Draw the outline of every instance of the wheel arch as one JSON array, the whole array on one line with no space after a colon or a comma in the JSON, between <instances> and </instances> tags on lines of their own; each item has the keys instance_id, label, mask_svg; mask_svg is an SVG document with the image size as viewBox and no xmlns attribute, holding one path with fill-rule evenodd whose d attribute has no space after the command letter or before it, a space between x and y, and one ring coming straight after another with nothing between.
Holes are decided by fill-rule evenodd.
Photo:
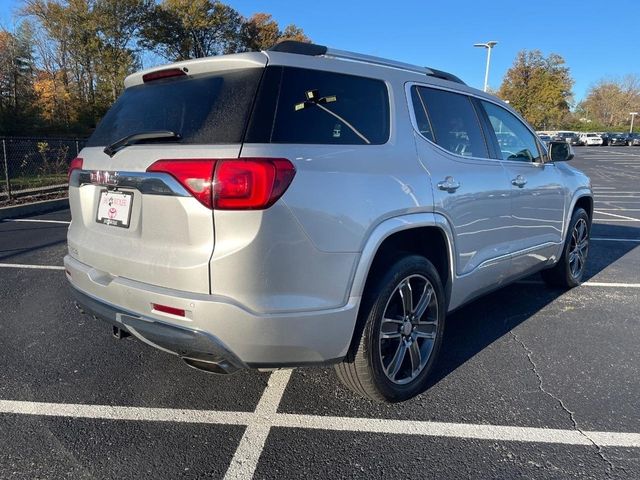
<instances>
[{"instance_id":1,"label":"wheel arch","mask_svg":"<svg viewBox=\"0 0 640 480\"><path fill-rule=\"evenodd\" d=\"M368 284L385 265L389 265L397 259L402 253L411 254L418 254L426 257L433 263L441 278L445 294L445 311L448 310L454 280L455 264L455 248L452 231L446 219L440 215L430 213L426 214L411 214L392 218L383 222L375 228L369 237L362 251L350 293L350 297L360 297L357 319L355 323L349 348L351 353L360 340L365 319L361 313L368 303L365 295Z\"/></svg>"},{"instance_id":2,"label":"wheel arch","mask_svg":"<svg viewBox=\"0 0 640 480\"><path fill-rule=\"evenodd\" d=\"M585 187L576 191L571 200L570 207L567 211L563 229L562 242L560 243L564 244L567 235L570 222L574 212L578 208L584 208L589 216L590 223L592 222L594 213L594 203L592 191L589 188Z\"/></svg>"},{"instance_id":3,"label":"wheel arch","mask_svg":"<svg viewBox=\"0 0 640 480\"><path fill-rule=\"evenodd\" d=\"M446 219L439 215L430 213L428 214L413 214L396 217L384 221L374 229L364 246L356 271L350 294L351 297L362 297L372 273L397 258L399 252L412 253L425 256L433 263L441 277L448 305L455 272L453 234Z\"/></svg>"}]
</instances>

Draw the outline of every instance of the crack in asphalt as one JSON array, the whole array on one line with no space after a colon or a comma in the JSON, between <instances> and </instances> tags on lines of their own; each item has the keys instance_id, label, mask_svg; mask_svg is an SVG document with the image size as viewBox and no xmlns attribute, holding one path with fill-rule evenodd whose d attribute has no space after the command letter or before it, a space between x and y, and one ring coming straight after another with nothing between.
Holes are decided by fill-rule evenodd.
<instances>
[{"instance_id":1,"label":"crack in asphalt","mask_svg":"<svg viewBox=\"0 0 640 480\"><path fill-rule=\"evenodd\" d=\"M537 378L539 390L557 402L560 406L568 415L575 429L591 443L595 449L598 455L607 465L607 469L610 478L610 473L617 468L627 473L625 467L615 467L613 464L605 454L602 447L598 444L580 428L575 418L575 412L572 411L567 407L562 399L545 389L541 375L539 374L537 366L532 357L533 352L511 329L509 332L515 342L519 344L523 349L531 366L531 369Z\"/></svg>"}]
</instances>

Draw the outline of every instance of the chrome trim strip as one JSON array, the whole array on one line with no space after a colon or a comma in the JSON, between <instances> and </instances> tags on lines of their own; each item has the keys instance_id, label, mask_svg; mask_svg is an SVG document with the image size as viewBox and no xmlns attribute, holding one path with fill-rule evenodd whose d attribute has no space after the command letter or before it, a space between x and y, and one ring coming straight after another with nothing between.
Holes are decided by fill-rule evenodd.
<instances>
[{"instance_id":1,"label":"chrome trim strip","mask_svg":"<svg viewBox=\"0 0 640 480\"><path fill-rule=\"evenodd\" d=\"M168 173L158 172L138 172L116 171L84 170L73 170L70 178L69 185L75 187L80 187L84 185L92 185L115 188L134 189L139 191L144 194L170 196L187 197L192 196L177 180Z\"/></svg>"}]
</instances>

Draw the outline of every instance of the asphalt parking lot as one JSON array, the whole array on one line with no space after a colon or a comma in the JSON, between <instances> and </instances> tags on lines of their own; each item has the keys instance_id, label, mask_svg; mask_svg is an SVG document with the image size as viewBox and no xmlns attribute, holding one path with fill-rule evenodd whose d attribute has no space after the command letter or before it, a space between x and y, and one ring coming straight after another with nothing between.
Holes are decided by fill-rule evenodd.
<instances>
[{"instance_id":1,"label":"asphalt parking lot","mask_svg":"<svg viewBox=\"0 0 640 480\"><path fill-rule=\"evenodd\" d=\"M0 479L252 478L532 478L640 479L640 147L578 147L573 164L591 175L596 197L594 223L586 284L567 293L548 288L535 276L471 303L449 317L443 348L429 391L400 405L379 405L357 397L340 385L331 368L264 373L248 371L225 377L205 374L186 367L180 360L130 339L115 340L105 325L77 312L69 296L62 266L69 212L63 211L0 224Z\"/></svg>"}]
</instances>

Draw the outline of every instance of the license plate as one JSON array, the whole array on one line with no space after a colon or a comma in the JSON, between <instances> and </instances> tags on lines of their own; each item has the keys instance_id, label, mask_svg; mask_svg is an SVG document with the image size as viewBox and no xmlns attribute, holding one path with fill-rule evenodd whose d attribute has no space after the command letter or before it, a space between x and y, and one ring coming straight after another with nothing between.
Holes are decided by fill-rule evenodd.
<instances>
[{"instance_id":1,"label":"license plate","mask_svg":"<svg viewBox=\"0 0 640 480\"><path fill-rule=\"evenodd\" d=\"M100 198L97 212L96 221L103 224L113 226L124 228L128 228L130 219L133 199L133 193L127 192L102 190L100 193Z\"/></svg>"}]
</instances>

